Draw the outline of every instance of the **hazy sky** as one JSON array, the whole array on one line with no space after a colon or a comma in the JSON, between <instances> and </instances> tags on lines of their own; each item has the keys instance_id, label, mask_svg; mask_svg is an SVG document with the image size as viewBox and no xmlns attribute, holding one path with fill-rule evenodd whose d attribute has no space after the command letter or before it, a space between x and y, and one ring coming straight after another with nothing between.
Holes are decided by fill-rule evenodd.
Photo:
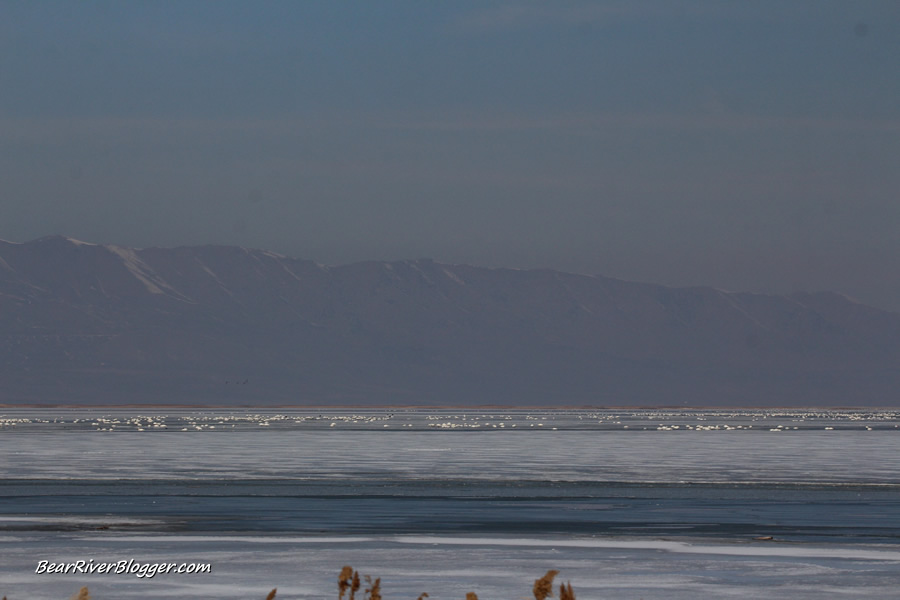
<instances>
[{"instance_id":1,"label":"hazy sky","mask_svg":"<svg viewBox=\"0 0 900 600\"><path fill-rule=\"evenodd\" d=\"M331 264L368 259L421 258L490 266L545 267L670 284L771 292L832 288L881 307L900 309L900 2L867 0L500 2L20 1L0 0L0 238L20 242L56 232L91 241L139 246L223 243L259 247Z\"/></svg>"}]
</instances>

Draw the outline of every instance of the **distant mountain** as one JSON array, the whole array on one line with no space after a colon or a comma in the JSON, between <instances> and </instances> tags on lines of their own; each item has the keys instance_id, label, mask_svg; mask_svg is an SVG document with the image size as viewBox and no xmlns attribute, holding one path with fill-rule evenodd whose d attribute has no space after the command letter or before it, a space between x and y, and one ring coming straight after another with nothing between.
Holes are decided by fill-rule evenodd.
<instances>
[{"instance_id":1,"label":"distant mountain","mask_svg":"<svg viewBox=\"0 0 900 600\"><path fill-rule=\"evenodd\" d=\"M220 246L138 249L92 244L54 235L23 244L0 243L0 403L299 405L606 405L733 406L738 405L897 406L900 380L900 316L827 292L782 296L726 292L711 288L675 288L544 270L491 269L422 260L360 263L332 268L259 250Z\"/></svg>"}]
</instances>

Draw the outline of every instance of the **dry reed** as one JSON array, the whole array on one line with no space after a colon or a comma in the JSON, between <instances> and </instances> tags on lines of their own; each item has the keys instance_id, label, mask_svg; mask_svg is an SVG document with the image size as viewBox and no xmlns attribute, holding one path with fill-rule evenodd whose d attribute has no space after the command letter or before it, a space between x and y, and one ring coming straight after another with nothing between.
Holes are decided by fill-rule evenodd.
<instances>
[{"instance_id":1,"label":"dry reed","mask_svg":"<svg viewBox=\"0 0 900 600\"><path fill-rule=\"evenodd\" d=\"M339 594L339 600L342 600L348 589L350 590L349 600L354 600L356 592L361 588L360 580L358 572L353 570L351 566L344 566L341 571L338 578Z\"/></svg>"},{"instance_id":2,"label":"dry reed","mask_svg":"<svg viewBox=\"0 0 900 600\"><path fill-rule=\"evenodd\" d=\"M533 588L533 594L536 600L544 600L548 597L553 595L553 581L555 577L560 571L555 570L549 570L542 578L535 580Z\"/></svg>"},{"instance_id":3,"label":"dry reed","mask_svg":"<svg viewBox=\"0 0 900 600\"><path fill-rule=\"evenodd\" d=\"M338 577L339 600L343 600L345 594L350 587L353 577L353 569L349 566L344 566L341 571Z\"/></svg>"},{"instance_id":4,"label":"dry reed","mask_svg":"<svg viewBox=\"0 0 900 600\"><path fill-rule=\"evenodd\" d=\"M71 600L91 600L88 589L86 586L82 587L76 595L72 596Z\"/></svg>"},{"instance_id":5,"label":"dry reed","mask_svg":"<svg viewBox=\"0 0 900 600\"><path fill-rule=\"evenodd\" d=\"M370 587L365 590L366 598L368 600L382 600L382 597L380 593L380 586L381 578L376 578L373 582L370 576L366 575L365 579L367 583Z\"/></svg>"}]
</instances>

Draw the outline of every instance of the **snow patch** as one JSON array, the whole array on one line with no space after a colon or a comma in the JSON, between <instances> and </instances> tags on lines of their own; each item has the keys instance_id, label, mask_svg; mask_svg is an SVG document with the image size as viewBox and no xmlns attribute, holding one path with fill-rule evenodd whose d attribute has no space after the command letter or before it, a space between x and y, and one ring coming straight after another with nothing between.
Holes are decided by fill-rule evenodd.
<instances>
[{"instance_id":1,"label":"snow patch","mask_svg":"<svg viewBox=\"0 0 900 600\"><path fill-rule=\"evenodd\" d=\"M138 257L133 249L113 245L105 246L106 249L120 257L124 265L134 277L140 281L150 293L173 296L184 301L185 297L163 279L150 267Z\"/></svg>"},{"instance_id":2,"label":"snow patch","mask_svg":"<svg viewBox=\"0 0 900 600\"><path fill-rule=\"evenodd\" d=\"M387 276L393 281L403 281L400 275L392 264L384 262L386 263L380 263Z\"/></svg>"},{"instance_id":3,"label":"snow patch","mask_svg":"<svg viewBox=\"0 0 900 600\"><path fill-rule=\"evenodd\" d=\"M282 259L287 258L286 256L278 253L267 250L259 250L257 252L265 256L277 259Z\"/></svg>"},{"instance_id":4,"label":"snow patch","mask_svg":"<svg viewBox=\"0 0 900 600\"><path fill-rule=\"evenodd\" d=\"M558 272L555 276L557 283L561 285L563 288L582 311L590 315L595 315L594 311L593 311L581 301L579 297L565 281L561 275Z\"/></svg>"},{"instance_id":5,"label":"snow patch","mask_svg":"<svg viewBox=\"0 0 900 600\"><path fill-rule=\"evenodd\" d=\"M79 246L99 246L95 243L86 242L73 238L64 236L64 240L74 245Z\"/></svg>"},{"instance_id":6,"label":"snow patch","mask_svg":"<svg viewBox=\"0 0 900 600\"><path fill-rule=\"evenodd\" d=\"M289 268L284 262L279 260L278 263L284 271L290 275L294 279L302 283L304 281L300 277Z\"/></svg>"},{"instance_id":7,"label":"snow patch","mask_svg":"<svg viewBox=\"0 0 900 600\"><path fill-rule=\"evenodd\" d=\"M199 258L195 256L194 259L200 266L217 284L222 289L230 296L234 296L230 289L220 280L216 273L204 264Z\"/></svg>"},{"instance_id":8,"label":"snow patch","mask_svg":"<svg viewBox=\"0 0 900 600\"><path fill-rule=\"evenodd\" d=\"M415 262L410 262L409 264L412 269L418 272L423 280L430 285L435 285L434 282L425 271L420 268Z\"/></svg>"},{"instance_id":9,"label":"snow patch","mask_svg":"<svg viewBox=\"0 0 900 600\"><path fill-rule=\"evenodd\" d=\"M732 295L716 288L715 291L733 308L759 328L767 331L770 329L767 327L736 302Z\"/></svg>"},{"instance_id":10,"label":"snow patch","mask_svg":"<svg viewBox=\"0 0 900 600\"><path fill-rule=\"evenodd\" d=\"M466 286L466 283L461 278L447 268L442 269L447 276L449 278L460 285Z\"/></svg>"}]
</instances>

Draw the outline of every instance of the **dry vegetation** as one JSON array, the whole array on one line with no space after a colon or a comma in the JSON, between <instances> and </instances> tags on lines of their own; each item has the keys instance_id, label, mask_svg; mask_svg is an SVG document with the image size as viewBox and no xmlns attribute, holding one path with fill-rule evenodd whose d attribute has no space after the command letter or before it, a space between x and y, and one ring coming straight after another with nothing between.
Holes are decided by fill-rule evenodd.
<instances>
[{"instance_id":1,"label":"dry vegetation","mask_svg":"<svg viewBox=\"0 0 900 600\"><path fill-rule=\"evenodd\" d=\"M349 566L344 566L338 577L338 584L339 600L354 600L362 585L359 573ZM553 595L553 580L559 572L555 570L549 570L545 575L534 582L533 593L535 600L545 600ZM381 578L372 579L368 574L362 578L366 585L362 600L383 600L381 594ZM559 586L558 600L576 600L571 584L567 583ZM83 587L69 600L92 600L87 587ZM276 600L277 588L271 590L266 597L266 600ZM472 592L468 592L465 600L478 600L478 596ZM429 597L429 593L423 593L416 600L423 600ZM7 600L6 595L1 600Z\"/></svg>"},{"instance_id":2,"label":"dry vegetation","mask_svg":"<svg viewBox=\"0 0 900 600\"><path fill-rule=\"evenodd\" d=\"M359 573L349 566L344 566L338 577L338 584L339 600L355 600L361 585ZM550 569L545 575L534 582L533 593L535 600L545 600L553 595L553 581L559 571ZM367 586L364 592L364 600L382 600L380 589L381 578L373 580L367 574L364 578ZM571 584L560 584L558 600L576 600ZM478 596L473 592L468 592L465 600L478 600ZM274 600L277 589L273 589L266 600ZM422 593L416 600L423 600L430 597L428 593Z\"/></svg>"}]
</instances>

